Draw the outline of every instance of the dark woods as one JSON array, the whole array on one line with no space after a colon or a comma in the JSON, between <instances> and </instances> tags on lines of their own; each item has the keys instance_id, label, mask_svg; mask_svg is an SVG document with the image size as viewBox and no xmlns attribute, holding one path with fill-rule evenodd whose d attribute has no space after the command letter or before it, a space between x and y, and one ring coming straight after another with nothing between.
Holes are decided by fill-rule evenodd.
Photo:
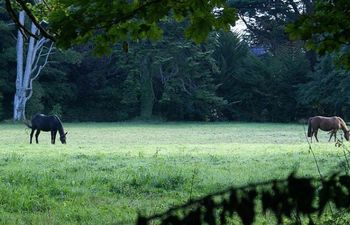
<instances>
[{"instance_id":1,"label":"dark woods","mask_svg":"<svg viewBox=\"0 0 350 225\"><path fill-rule=\"evenodd\" d=\"M34 83L34 94L28 102L26 111L28 116L33 115L38 111L62 116L65 121L115 121L135 119L144 119L218 121L232 120L286 122L305 119L310 115L338 115L348 120L346 113L349 109L349 91L350 77L348 73L333 66L331 56L320 58L313 71L311 71L309 62L299 43L281 41L274 45L273 51L267 46L271 44L257 42L258 36L255 36L254 43L263 47L257 48L242 40L232 33L211 34L206 44L196 45L182 37L183 24L175 24L172 20L163 23L166 28L163 40L156 42L129 43L129 53L125 53L120 46L115 46L110 56L96 58L89 53L91 46L79 46L64 52L56 52L38 79ZM15 42L11 35L16 32L9 27L0 26L0 56L0 64L6 66L0 67L0 120L12 119L12 105L15 88ZM0 12L0 20L10 22L5 13ZM282 37L275 37L277 42Z\"/></svg>"}]
</instances>

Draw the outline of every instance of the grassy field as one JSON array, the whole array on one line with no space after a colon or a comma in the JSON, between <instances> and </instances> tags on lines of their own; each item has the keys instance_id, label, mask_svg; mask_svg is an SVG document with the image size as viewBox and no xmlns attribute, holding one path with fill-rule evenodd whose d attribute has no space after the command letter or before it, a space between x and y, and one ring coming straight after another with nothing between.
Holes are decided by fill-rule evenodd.
<instances>
[{"instance_id":1,"label":"grassy field","mask_svg":"<svg viewBox=\"0 0 350 225\"><path fill-rule=\"evenodd\" d=\"M184 203L189 200L233 185L238 186L253 182L265 181L274 178L285 178L292 170L297 170L299 176L319 176L314 161L306 142L303 125L287 124L223 123L173 123L151 124L129 123L91 123L71 124L67 123L64 128L68 132L66 145L59 144L51 145L49 133L41 133L39 140L40 144L29 144L29 131L22 125L0 124L0 224L133 224L138 212L149 215L163 211L172 206ZM332 143L328 143L328 133L319 133L320 143L312 143L322 174L341 169L339 164L343 159L343 151Z\"/></svg>"}]
</instances>

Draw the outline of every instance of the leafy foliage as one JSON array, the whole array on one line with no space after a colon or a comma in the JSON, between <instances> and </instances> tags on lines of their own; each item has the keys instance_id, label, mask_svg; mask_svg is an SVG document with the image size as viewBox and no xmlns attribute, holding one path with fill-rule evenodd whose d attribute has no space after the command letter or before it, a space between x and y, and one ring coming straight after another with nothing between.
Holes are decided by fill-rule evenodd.
<instances>
[{"instance_id":1,"label":"leafy foliage","mask_svg":"<svg viewBox=\"0 0 350 225\"><path fill-rule=\"evenodd\" d=\"M228 6L225 0L206 1L196 0L187 1L169 0L131 0L133 1L123 0L108 1L102 0L49 0L30 8L33 13L40 19L46 20L48 23L47 31L53 34L56 39L59 46L68 47L78 43L85 43L90 40L94 43L96 52L99 54L111 52L111 47L116 43L131 40L142 40L144 39L155 40L160 38L163 32L159 24L164 18L171 17L176 18L179 22L186 18L190 21L184 33L186 37L193 39L196 43L203 42L211 31L218 29L225 29L227 32L237 19L234 9ZM27 10L22 0L15 0L21 7Z\"/></svg>"},{"instance_id":2,"label":"leafy foliage","mask_svg":"<svg viewBox=\"0 0 350 225\"><path fill-rule=\"evenodd\" d=\"M350 10L350 5L349 1L345 0L330 1L318 0L316 3L314 13L309 15L304 15L294 23L289 25L286 30L289 34L291 38L305 40L307 48L316 50L319 54L323 55L326 53L338 52L339 56L338 61L348 69L350 68L350 53L348 50L342 51L344 47L349 43L350 37L349 33L350 31L350 20L348 11Z\"/></svg>"},{"instance_id":3,"label":"leafy foliage","mask_svg":"<svg viewBox=\"0 0 350 225\"><path fill-rule=\"evenodd\" d=\"M276 49L274 55L268 54L264 56L258 57L251 53L246 43L238 39L234 34L226 33L220 33L218 41L218 45L215 51L215 56L220 72L215 80L218 86L217 92L219 96L224 98L228 103L223 110L223 116L228 119L233 120L248 120L271 121L292 121L299 117L298 112L305 112L297 103L296 94L298 89L295 85L305 82L309 67L304 55L301 50L296 47L287 46L284 49L281 45L278 50Z\"/></svg>"},{"instance_id":4,"label":"leafy foliage","mask_svg":"<svg viewBox=\"0 0 350 225\"><path fill-rule=\"evenodd\" d=\"M253 224L257 213L256 209L260 202L263 213L272 212L280 225L283 221L283 217L295 220L295 214L298 220L302 217L306 217L310 224L315 224L312 216L316 214L319 216L323 213L327 204L333 203L337 209L350 208L350 176L336 173L323 180L319 180L311 178L297 178L293 172L286 180L274 180L257 184L254 184L239 188L233 188L220 192L208 195L204 197L170 209L164 213L157 215L151 216L147 218L139 215L137 223L139 225L153 224L151 221L160 220L161 224L228 224L228 219L236 213L240 218L243 224L248 225Z\"/></svg>"},{"instance_id":5,"label":"leafy foliage","mask_svg":"<svg viewBox=\"0 0 350 225\"><path fill-rule=\"evenodd\" d=\"M99 59L91 55L90 51L94 48L94 44L90 42L76 46L64 52L56 52L36 84L39 92L29 104L29 114L40 111L44 113L61 112L65 120L74 121L117 121L143 117L170 120L200 120L205 121L222 120L267 121L283 122L300 120L313 114L340 115L347 119L349 82L345 71L338 68L324 58L310 71L307 53L302 49L300 43L291 43L281 31L286 23L298 17L290 2L306 5L308 0L295 1L234 1L240 15L251 19L246 22L255 29L250 29L250 38L244 40L231 32L211 32L206 42L199 45L183 37L183 33L192 23L190 18L178 18L172 13L176 20L166 17L157 23L163 34L163 39L152 42L144 40L123 42L112 47L110 55ZM0 91L3 96L3 119L11 118L15 78L15 41L12 37L15 31L4 8L2 8L0 41ZM252 44L265 46L266 54L256 56L251 48ZM269 18L266 22L258 17L260 13L264 14L264 18ZM273 28L274 31L268 29L262 30L258 24L265 28ZM104 33L95 32L94 37ZM345 47L341 52L347 52ZM333 59L338 56L329 56Z\"/></svg>"},{"instance_id":6,"label":"leafy foliage","mask_svg":"<svg viewBox=\"0 0 350 225\"><path fill-rule=\"evenodd\" d=\"M245 36L253 46L263 46L273 52L284 43L288 43L289 41L287 36L284 31L286 24L293 22L303 14L307 13L309 6L308 2L311 0L294 0L290 1L284 0L275 1L253 0L230 0L230 5L236 8L238 14L247 27L246 31L249 35Z\"/></svg>"},{"instance_id":7,"label":"leafy foliage","mask_svg":"<svg viewBox=\"0 0 350 225\"><path fill-rule=\"evenodd\" d=\"M297 48L301 49L303 43L299 41L291 41L285 31L286 25L292 23L302 16L310 14L312 12L314 5L314 1L308 0L275 0L271 1L261 0L229 0L230 4L236 8L239 16L246 26L244 38L252 46L256 46L263 47L273 54L278 54L278 52L287 47L293 49ZM306 51L306 57L312 70L314 68L316 61L316 53L312 50Z\"/></svg>"},{"instance_id":8,"label":"leafy foliage","mask_svg":"<svg viewBox=\"0 0 350 225\"><path fill-rule=\"evenodd\" d=\"M208 43L197 46L193 43L182 38L178 38L179 34L184 28L179 26L174 23L167 23L168 28L165 34L170 36L157 44L158 52L154 62L158 72L155 78L159 86L157 91L159 98L160 113L167 118L171 119L202 120L216 120L216 113L220 111L222 106L226 104L223 98L217 96L216 91L217 87L215 86L214 79L218 72L218 68L215 60L213 56L213 45L215 45L216 37L213 35L209 37Z\"/></svg>"},{"instance_id":9,"label":"leafy foliage","mask_svg":"<svg viewBox=\"0 0 350 225\"><path fill-rule=\"evenodd\" d=\"M298 84L297 101L301 104L307 106L311 108L312 112L316 113L320 113L326 115L338 115L343 117L348 118L347 113L349 109L349 102L350 96L348 92L350 82L349 73L345 70L338 68L333 64L334 56L330 55L326 55L321 59L314 72L308 75L308 80L304 83Z\"/></svg>"}]
</instances>

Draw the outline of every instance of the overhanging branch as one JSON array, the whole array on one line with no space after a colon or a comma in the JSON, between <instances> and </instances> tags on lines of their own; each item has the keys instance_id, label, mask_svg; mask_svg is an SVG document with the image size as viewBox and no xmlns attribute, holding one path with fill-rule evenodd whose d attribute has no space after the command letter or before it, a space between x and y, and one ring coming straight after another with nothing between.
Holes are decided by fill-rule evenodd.
<instances>
[{"instance_id":1,"label":"overhanging branch","mask_svg":"<svg viewBox=\"0 0 350 225\"><path fill-rule=\"evenodd\" d=\"M41 33L41 35L53 41L56 41L56 38L52 35L46 31L47 30L43 28L32 13L30 9L29 9L24 1L20 0L16 0L16 1L22 8L26 13L28 16L39 30ZM10 1L8 0L7 0L5 1Z\"/></svg>"},{"instance_id":2,"label":"overhanging branch","mask_svg":"<svg viewBox=\"0 0 350 225\"><path fill-rule=\"evenodd\" d=\"M14 22L19 28L20 31L26 39L30 36L38 40L40 38L39 36L34 34L27 29L24 25L20 23L14 10L11 4L11 0L5 0L6 9L8 12L11 18ZM28 16L39 30L41 33L41 35L53 41L57 40L56 39L56 38L45 30L40 24L32 13L30 9L26 6L26 3L21 0L15 0L22 8L26 13Z\"/></svg>"},{"instance_id":3,"label":"overhanging branch","mask_svg":"<svg viewBox=\"0 0 350 225\"><path fill-rule=\"evenodd\" d=\"M5 0L5 5L8 12L11 18L14 22L19 28L19 30L26 39L28 39L28 35L34 37L36 39L38 39L37 35L36 35L32 33L22 24L21 23L17 17L16 13L15 12L12 7L10 0Z\"/></svg>"}]
</instances>

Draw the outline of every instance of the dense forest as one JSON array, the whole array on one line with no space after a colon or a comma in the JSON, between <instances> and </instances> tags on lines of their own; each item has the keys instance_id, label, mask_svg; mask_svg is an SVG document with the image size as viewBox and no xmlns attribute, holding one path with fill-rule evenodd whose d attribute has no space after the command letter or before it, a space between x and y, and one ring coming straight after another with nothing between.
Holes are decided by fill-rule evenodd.
<instances>
[{"instance_id":1,"label":"dense forest","mask_svg":"<svg viewBox=\"0 0 350 225\"><path fill-rule=\"evenodd\" d=\"M275 3L250 5L240 1L232 1L241 19L246 26L246 30L238 32L211 32L205 43L197 44L183 37L186 21L179 23L170 18L162 20L161 26L164 30L163 39L156 41L129 41L127 53L121 44L114 45L109 55L98 57L93 52L93 43L81 44L65 50L56 48L50 55L48 63L33 84L33 94L27 104L26 114L28 118L38 112L60 115L64 121L118 121L138 119L142 120L191 121L250 121L293 122L317 114L342 116L349 120L350 92L350 74L333 62L336 56L329 54L318 58L313 51L305 51L303 41L290 41L284 31L286 25L298 19L300 12L296 13L287 1L282 4ZM12 120L16 77L16 39L17 29L5 9L4 1L0 1L0 120ZM305 6L302 13L308 13L309 1L297 1Z\"/></svg>"}]
</instances>

